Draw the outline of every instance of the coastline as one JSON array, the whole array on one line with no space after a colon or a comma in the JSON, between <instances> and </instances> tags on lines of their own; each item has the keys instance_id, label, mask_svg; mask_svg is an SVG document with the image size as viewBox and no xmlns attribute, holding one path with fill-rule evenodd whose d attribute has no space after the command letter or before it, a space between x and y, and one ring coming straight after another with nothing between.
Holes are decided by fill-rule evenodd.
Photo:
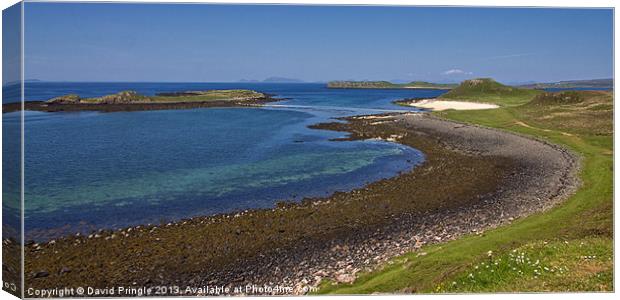
<instances>
[{"instance_id":1,"label":"coastline","mask_svg":"<svg viewBox=\"0 0 620 300\"><path fill-rule=\"evenodd\" d=\"M409 173L372 183L363 188L321 199L306 199L300 204L283 204L276 208L184 220L159 226L139 226L116 231L101 231L86 237L72 236L39 245L31 244L26 247L27 263L26 268L27 286L44 287L81 284L99 287L127 284L153 286L165 284L200 286L207 284L283 284L295 287L293 293L303 293L306 286L315 286L325 278L346 282L354 279L356 273L376 266L393 256L416 249L425 244L446 241L468 233L478 233L528 214L546 209L561 200L576 188L577 159L564 149L542 142L500 131L447 121L420 114L398 114L347 118L348 123L329 123L310 126L314 128L351 132L349 139L381 138L394 140L420 149L427 155L427 161ZM93 274L107 274L99 278ZM65 267L71 272L61 272Z\"/></svg>"}]
</instances>

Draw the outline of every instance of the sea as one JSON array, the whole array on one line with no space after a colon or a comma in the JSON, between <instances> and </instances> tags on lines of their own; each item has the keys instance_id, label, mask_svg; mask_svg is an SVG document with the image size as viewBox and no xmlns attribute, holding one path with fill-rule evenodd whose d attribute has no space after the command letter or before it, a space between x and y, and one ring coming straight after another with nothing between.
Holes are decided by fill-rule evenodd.
<instances>
[{"instance_id":1,"label":"sea","mask_svg":"<svg viewBox=\"0 0 620 300\"><path fill-rule=\"evenodd\" d=\"M26 111L24 126L24 224L26 239L47 239L78 232L87 233L93 230L177 221L186 218L252 209L273 207L280 201L300 201L306 197L326 197L338 191L349 191L380 179L389 178L410 170L424 161L424 153L404 145L380 140L334 141L347 133L312 129L307 126L323 122L342 122L341 117L389 112L417 111L413 108L394 105L392 101L405 98L436 97L447 91L426 89L329 89L321 83L128 83L25 82L25 96L26 100L44 100L71 93L90 98L132 89L147 96L165 92L218 89L249 89L270 94L283 100L262 107L248 108L213 108L104 113L100 112L69 112L53 113ZM3 191L5 219L19 215L19 178L11 175L19 174L19 138L20 112L3 114ZM19 101L19 93L6 88L3 103Z\"/></svg>"}]
</instances>

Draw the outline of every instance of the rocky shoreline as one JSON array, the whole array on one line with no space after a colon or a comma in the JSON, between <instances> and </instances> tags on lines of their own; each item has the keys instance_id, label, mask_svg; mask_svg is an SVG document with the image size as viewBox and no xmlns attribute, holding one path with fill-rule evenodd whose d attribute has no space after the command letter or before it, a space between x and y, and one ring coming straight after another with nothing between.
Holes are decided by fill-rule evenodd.
<instances>
[{"instance_id":1,"label":"rocky shoreline","mask_svg":"<svg viewBox=\"0 0 620 300\"><path fill-rule=\"evenodd\" d=\"M304 294L326 279L347 283L353 281L358 272L372 270L394 256L416 250L426 244L444 242L467 234L478 233L553 206L567 197L578 187L579 159L567 150L545 142L497 130L443 120L424 114L401 114L350 117L346 123L317 124L313 128L350 132L348 139L386 139L421 149L428 159L411 172L369 184L363 188L318 199L306 199L300 203L284 203L273 209L250 211L184 220L176 223L142 226L113 231L102 230L87 236L72 236L40 244L26 245L26 287L45 288L76 286L110 287L124 285L140 287L178 286L180 293L171 291L166 295L212 295L208 290L190 287L221 286L232 288L228 294ZM245 290L248 285L286 288ZM235 287L243 288L241 293L233 292Z\"/></svg>"}]
</instances>

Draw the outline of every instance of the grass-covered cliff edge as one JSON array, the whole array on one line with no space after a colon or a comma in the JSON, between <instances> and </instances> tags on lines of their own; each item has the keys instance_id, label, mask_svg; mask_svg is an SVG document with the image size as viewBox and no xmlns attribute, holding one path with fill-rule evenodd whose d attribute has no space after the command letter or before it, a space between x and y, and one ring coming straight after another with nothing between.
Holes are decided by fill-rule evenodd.
<instances>
[{"instance_id":1,"label":"grass-covered cliff edge","mask_svg":"<svg viewBox=\"0 0 620 300\"><path fill-rule=\"evenodd\" d=\"M407 83L398 84L387 81L331 81L327 83L327 88L342 89L451 89L457 86L456 84L446 84L434 83L422 81L415 81Z\"/></svg>"},{"instance_id":2,"label":"grass-covered cliff edge","mask_svg":"<svg viewBox=\"0 0 620 300\"><path fill-rule=\"evenodd\" d=\"M257 105L276 100L266 94L251 90L236 89L234 90L221 90L189 91L162 93L152 96L143 95L133 91L122 91L115 94L106 95L99 97L84 98L74 94L63 95L44 101L27 101L23 104L26 110L46 111L50 112L61 111L77 111L86 110L109 111L123 111L169 109L184 109L191 108L244 106ZM21 110L21 103L9 103L3 105L3 113Z\"/></svg>"},{"instance_id":3,"label":"grass-covered cliff edge","mask_svg":"<svg viewBox=\"0 0 620 300\"><path fill-rule=\"evenodd\" d=\"M364 274L351 284L324 283L320 293L351 294L380 292L397 293L478 292L613 291L613 93L598 91L573 91L549 93L502 86L490 80L469 81L440 98L495 103L503 107L491 110L435 112L437 117L494 128L537 138L566 147L582 157L582 166L579 176L582 182L580 189L565 202L546 212L515 220L512 224L484 232L473 233L468 236L445 243L425 246L418 250L395 258L378 270Z\"/></svg>"}]
</instances>

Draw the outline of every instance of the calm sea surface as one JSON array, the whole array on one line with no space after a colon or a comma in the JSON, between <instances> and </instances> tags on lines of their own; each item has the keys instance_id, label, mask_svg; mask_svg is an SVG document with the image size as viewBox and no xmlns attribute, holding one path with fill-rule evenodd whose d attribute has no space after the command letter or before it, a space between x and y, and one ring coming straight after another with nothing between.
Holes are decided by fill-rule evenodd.
<instances>
[{"instance_id":1,"label":"calm sea surface","mask_svg":"<svg viewBox=\"0 0 620 300\"><path fill-rule=\"evenodd\" d=\"M53 83L35 82L26 84L26 100L43 100L73 92L84 97L99 96L126 90L134 90L147 95L168 91L244 88L273 94L288 99L266 108L227 108L106 113L90 112L57 113L25 112L25 225L27 237L53 236L72 232L175 220L192 216L213 214L251 208L271 207L279 200L298 201L307 196L325 196L337 191L347 191L379 179L390 177L412 168L424 159L424 155L415 149L393 143L374 141L333 142L329 139L343 136L343 133L307 129L308 125L332 120L338 117L408 109L391 104L393 100L409 97L435 97L446 91L430 90L327 90L323 84L185 83ZM3 114L5 130L19 130L19 113ZM10 135L4 135L3 156L16 157ZM15 174L18 164L7 163L2 165L4 174ZM11 188L5 189L3 197L12 198L16 196ZM5 201L5 209L17 211L11 201Z\"/></svg>"}]
</instances>

